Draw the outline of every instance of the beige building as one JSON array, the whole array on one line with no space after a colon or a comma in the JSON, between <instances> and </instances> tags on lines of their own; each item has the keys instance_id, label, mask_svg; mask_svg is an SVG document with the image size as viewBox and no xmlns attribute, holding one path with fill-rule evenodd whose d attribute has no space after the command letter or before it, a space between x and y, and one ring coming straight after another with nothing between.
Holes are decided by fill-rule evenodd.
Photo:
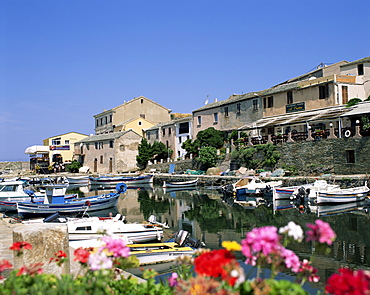
<instances>
[{"instance_id":1,"label":"beige building","mask_svg":"<svg viewBox=\"0 0 370 295\"><path fill-rule=\"evenodd\" d=\"M138 118L131 119L124 122L120 124L115 126L114 131L115 132L121 132L125 131L130 130L130 129L143 136L144 136L144 130L150 128L155 125L142 117L136 117Z\"/></svg>"},{"instance_id":2,"label":"beige building","mask_svg":"<svg viewBox=\"0 0 370 295\"><path fill-rule=\"evenodd\" d=\"M82 165L90 168L89 172L102 174L107 173L120 173L133 171L137 170L136 157L138 154L138 147L143 136L132 130L126 130L128 131L96 135L93 135L86 138L75 143L75 159L81 163Z\"/></svg>"},{"instance_id":3,"label":"beige building","mask_svg":"<svg viewBox=\"0 0 370 295\"><path fill-rule=\"evenodd\" d=\"M106 110L94 116L95 120L95 134L99 135L100 134L111 133L118 129L117 126L121 125L130 120L140 118L155 125L156 124L169 121L171 118L170 116L171 110L166 108L159 104L143 96L135 98L116 107L109 110ZM140 134L142 132L137 132Z\"/></svg>"}]
</instances>

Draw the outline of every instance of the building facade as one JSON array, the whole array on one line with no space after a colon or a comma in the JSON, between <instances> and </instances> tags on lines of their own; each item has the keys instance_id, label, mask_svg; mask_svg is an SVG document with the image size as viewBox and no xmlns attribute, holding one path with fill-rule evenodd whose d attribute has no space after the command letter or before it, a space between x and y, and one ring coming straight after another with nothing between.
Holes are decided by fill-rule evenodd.
<instances>
[{"instance_id":1,"label":"building facade","mask_svg":"<svg viewBox=\"0 0 370 295\"><path fill-rule=\"evenodd\" d=\"M93 135L86 138L75 143L75 159L83 165L90 168L89 172L105 174L108 173L115 173L113 174L128 172L137 170L136 156L138 155L138 147L141 141L142 137L141 135L132 130L98 135Z\"/></svg>"},{"instance_id":2,"label":"building facade","mask_svg":"<svg viewBox=\"0 0 370 295\"><path fill-rule=\"evenodd\" d=\"M116 107L109 110L106 110L94 116L95 120L95 135L110 133L115 132L117 126L121 125L130 120L140 118L149 122L154 125L162 122L166 122L170 120L170 116L171 110L143 96L135 98Z\"/></svg>"}]
</instances>

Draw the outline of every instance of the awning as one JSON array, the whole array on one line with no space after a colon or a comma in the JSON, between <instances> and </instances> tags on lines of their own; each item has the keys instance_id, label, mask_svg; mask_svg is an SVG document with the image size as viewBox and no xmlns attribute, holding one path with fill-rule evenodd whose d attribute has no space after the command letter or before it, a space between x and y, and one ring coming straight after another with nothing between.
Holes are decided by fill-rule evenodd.
<instances>
[{"instance_id":1,"label":"awning","mask_svg":"<svg viewBox=\"0 0 370 295\"><path fill-rule=\"evenodd\" d=\"M49 146L33 145L35 146L33 146L26 148L25 153L25 154L29 154L44 153L49 153Z\"/></svg>"},{"instance_id":2,"label":"awning","mask_svg":"<svg viewBox=\"0 0 370 295\"><path fill-rule=\"evenodd\" d=\"M340 116L351 116L367 114L370 115L370 102L362 102L353 107L351 110L346 113Z\"/></svg>"},{"instance_id":3,"label":"awning","mask_svg":"<svg viewBox=\"0 0 370 295\"><path fill-rule=\"evenodd\" d=\"M338 118L339 117L344 115L342 114L348 113L351 109L340 106L341 107L328 108L303 112L299 112L287 114L268 117L262 118L252 123L247 124L237 129L240 130L257 128L261 128L266 126L289 125L299 123L304 123L312 121L330 119Z\"/></svg>"}]
</instances>

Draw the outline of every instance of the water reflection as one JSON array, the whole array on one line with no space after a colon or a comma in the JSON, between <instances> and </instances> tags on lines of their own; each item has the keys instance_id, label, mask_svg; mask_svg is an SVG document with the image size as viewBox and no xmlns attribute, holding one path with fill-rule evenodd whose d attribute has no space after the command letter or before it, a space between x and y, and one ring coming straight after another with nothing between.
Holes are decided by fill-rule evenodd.
<instances>
[{"instance_id":1,"label":"water reflection","mask_svg":"<svg viewBox=\"0 0 370 295\"><path fill-rule=\"evenodd\" d=\"M355 268L370 268L370 236L367 232L369 222L368 205L368 201L350 204L330 206L310 206L304 210L300 210L287 201L275 205L269 200L248 200L252 206L245 204L238 204L229 199L223 198L222 192L216 189L199 188L187 190L164 189L156 186L152 187L129 188L125 194L120 197L116 210L123 215L131 222L140 222L147 219L150 215L154 214L159 222L167 222L171 228L169 235L178 230L183 229L189 232L193 238L202 240L211 249L219 249L223 240L232 240L239 241L244 238L246 233L256 227L271 225L278 227L284 226L291 220L300 225L306 230L306 223L312 223L319 218L329 223L338 236L333 244L329 256L322 253L311 243L292 244L290 248L302 258L308 258L315 252L315 261L314 266L319 269L319 274L323 282L340 267L347 266ZM75 187L73 192L83 196L88 196L101 193L100 189L94 188L88 189Z\"/></svg>"}]
</instances>

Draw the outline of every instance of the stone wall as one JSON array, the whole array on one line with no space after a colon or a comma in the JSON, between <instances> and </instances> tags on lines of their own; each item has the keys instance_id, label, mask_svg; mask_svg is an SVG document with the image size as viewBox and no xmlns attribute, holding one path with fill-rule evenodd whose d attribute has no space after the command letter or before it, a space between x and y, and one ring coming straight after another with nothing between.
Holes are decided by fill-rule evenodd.
<instances>
[{"instance_id":1,"label":"stone wall","mask_svg":"<svg viewBox=\"0 0 370 295\"><path fill-rule=\"evenodd\" d=\"M277 146L278 151L281 153L281 157L277 166L290 165L295 166L300 171L305 171L304 175L308 175L311 170L312 174L333 173L339 175L364 174L370 173L370 137L363 137L361 138L350 138L328 139L316 141L309 141L290 143L284 143ZM347 163L347 151L350 150L354 151L354 163Z\"/></svg>"}]
</instances>

